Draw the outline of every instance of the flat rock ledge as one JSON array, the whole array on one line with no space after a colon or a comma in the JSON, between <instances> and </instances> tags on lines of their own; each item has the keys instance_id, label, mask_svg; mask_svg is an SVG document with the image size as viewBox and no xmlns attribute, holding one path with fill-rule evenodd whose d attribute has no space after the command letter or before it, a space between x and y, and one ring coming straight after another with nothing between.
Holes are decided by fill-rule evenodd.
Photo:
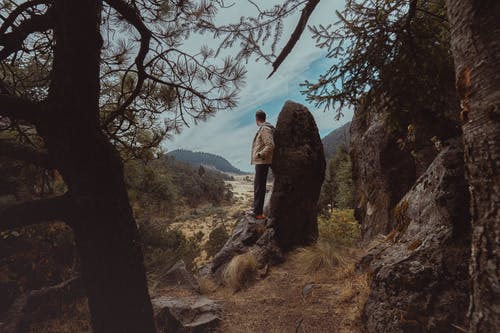
<instances>
[{"instance_id":1,"label":"flat rock ledge","mask_svg":"<svg viewBox=\"0 0 500 333\"><path fill-rule=\"evenodd\" d=\"M203 296L176 297L162 296L151 300L155 311L155 318L158 331L164 333L170 332L187 333L200 333L209 332L215 328L219 323L221 319L223 307L219 302L211 300Z\"/></svg>"},{"instance_id":2,"label":"flat rock ledge","mask_svg":"<svg viewBox=\"0 0 500 333\"><path fill-rule=\"evenodd\" d=\"M200 286L198 282L191 272L187 270L185 262L181 259L168 270L165 275L161 278L160 282L160 286L180 287L185 289L194 291L198 293L200 292Z\"/></svg>"}]
</instances>

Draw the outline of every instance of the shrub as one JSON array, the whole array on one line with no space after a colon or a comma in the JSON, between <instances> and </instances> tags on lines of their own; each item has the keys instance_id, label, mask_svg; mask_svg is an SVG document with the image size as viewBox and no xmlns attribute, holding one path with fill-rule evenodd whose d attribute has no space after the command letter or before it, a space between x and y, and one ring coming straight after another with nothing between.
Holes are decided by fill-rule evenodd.
<instances>
[{"instance_id":1,"label":"shrub","mask_svg":"<svg viewBox=\"0 0 500 333\"><path fill-rule=\"evenodd\" d=\"M225 226L219 226L212 230L213 231L209 234L209 238L205 246L206 251L208 256L211 257L215 255L223 246L229 237L229 236L224 227Z\"/></svg>"},{"instance_id":2,"label":"shrub","mask_svg":"<svg viewBox=\"0 0 500 333\"><path fill-rule=\"evenodd\" d=\"M199 243L199 235L187 238L180 230L170 230L167 225L162 225L158 223L145 223L140 226L139 231L144 250L145 261L148 271L158 274L164 274L173 265L178 261L182 259L188 268L193 268L193 261L200 253L201 249Z\"/></svg>"},{"instance_id":3,"label":"shrub","mask_svg":"<svg viewBox=\"0 0 500 333\"><path fill-rule=\"evenodd\" d=\"M347 264L352 248L356 246L359 240L359 225L354 219L353 210L335 210L329 218L319 217L318 226L319 235L317 243L308 247L298 249L294 254L293 258L303 272L316 271L322 269L330 269Z\"/></svg>"},{"instance_id":4,"label":"shrub","mask_svg":"<svg viewBox=\"0 0 500 333\"><path fill-rule=\"evenodd\" d=\"M339 246L350 247L356 245L360 238L359 224L354 218L354 211L350 209L344 210L334 210L329 218L321 217L318 220L318 227L319 239L333 243Z\"/></svg>"}]
</instances>

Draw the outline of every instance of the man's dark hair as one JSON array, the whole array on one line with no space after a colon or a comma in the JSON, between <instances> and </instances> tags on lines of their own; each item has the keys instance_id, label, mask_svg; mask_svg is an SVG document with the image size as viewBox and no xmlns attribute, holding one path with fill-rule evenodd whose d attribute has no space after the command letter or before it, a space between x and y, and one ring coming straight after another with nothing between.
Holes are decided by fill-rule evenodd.
<instances>
[{"instance_id":1,"label":"man's dark hair","mask_svg":"<svg viewBox=\"0 0 500 333\"><path fill-rule=\"evenodd\" d=\"M257 120L262 121L266 121L266 113L262 110L258 110L255 115Z\"/></svg>"}]
</instances>

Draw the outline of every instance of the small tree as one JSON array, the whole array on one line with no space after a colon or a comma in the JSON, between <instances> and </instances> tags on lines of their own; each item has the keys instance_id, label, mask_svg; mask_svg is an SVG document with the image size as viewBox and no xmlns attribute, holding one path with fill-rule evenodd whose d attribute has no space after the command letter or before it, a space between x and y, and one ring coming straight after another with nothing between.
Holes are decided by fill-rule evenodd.
<instances>
[{"instance_id":1,"label":"small tree","mask_svg":"<svg viewBox=\"0 0 500 333\"><path fill-rule=\"evenodd\" d=\"M342 209L353 208L354 202L353 189L354 191L350 158L346 146L343 145L338 148L334 157L330 160L325 180L323 184L319 203L320 211L324 213L328 212L331 213L335 207Z\"/></svg>"}]
</instances>

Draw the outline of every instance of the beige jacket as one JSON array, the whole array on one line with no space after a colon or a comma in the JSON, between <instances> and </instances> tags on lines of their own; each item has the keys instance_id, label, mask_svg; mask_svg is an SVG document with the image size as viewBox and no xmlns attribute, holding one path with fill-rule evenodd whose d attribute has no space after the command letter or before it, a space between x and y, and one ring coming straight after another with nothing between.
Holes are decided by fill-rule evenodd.
<instances>
[{"instance_id":1,"label":"beige jacket","mask_svg":"<svg viewBox=\"0 0 500 333\"><path fill-rule=\"evenodd\" d=\"M271 164L272 162L274 147L273 134L274 128L271 124L267 122L261 125L255 136L253 141L252 148L251 164Z\"/></svg>"}]
</instances>

